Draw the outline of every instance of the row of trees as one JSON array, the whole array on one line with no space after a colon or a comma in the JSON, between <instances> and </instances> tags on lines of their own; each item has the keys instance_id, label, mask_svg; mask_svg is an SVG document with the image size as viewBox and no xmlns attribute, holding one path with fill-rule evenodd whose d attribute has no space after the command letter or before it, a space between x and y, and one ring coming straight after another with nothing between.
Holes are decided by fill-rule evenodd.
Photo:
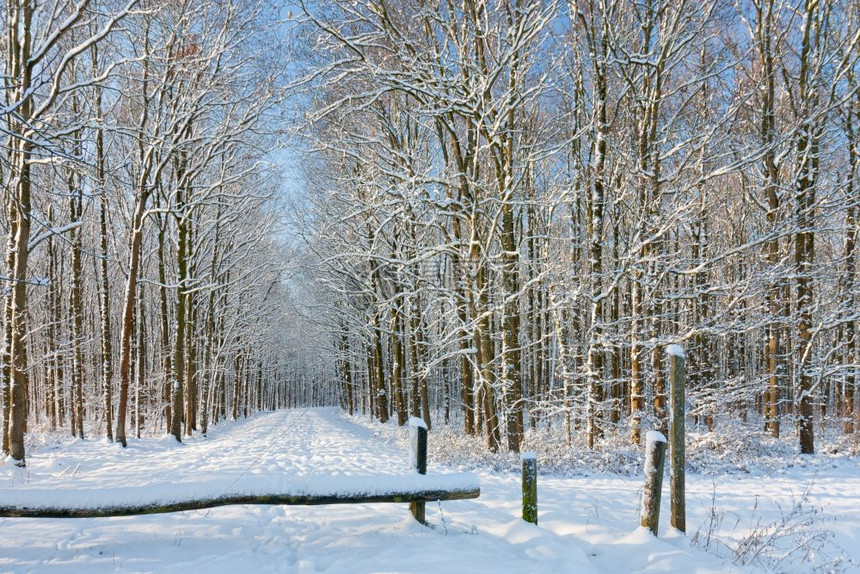
<instances>
[{"instance_id":1,"label":"row of trees","mask_svg":"<svg viewBox=\"0 0 860 574\"><path fill-rule=\"evenodd\" d=\"M2 163L3 212L0 227L5 235L2 375L3 451L23 466L27 429L69 427L74 436L97 433L126 445L129 436L164 428L178 440L221 419L289 403L289 387L297 382L285 346L288 298L283 281L285 254L278 242L275 203L278 179L272 164L262 161L277 143L271 126L282 100L282 53L269 48L280 39L274 7L251 0L196 1L104 0L7 0L2 7L3 62Z\"/></svg>"},{"instance_id":2,"label":"row of trees","mask_svg":"<svg viewBox=\"0 0 860 574\"><path fill-rule=\"evenodd\" d=\"M643 427L665 428L667 421L664 345L679 342L687 348L692 412L712 427L721 412L752 420L777 437L794 420L802 453L814 453L814 420L836 421L847 434L857 430L858 335L857 212L860 199L860 95L857 84L860 49L860 5L854 0L640 0L465 0L459 3L416 0L330 0L302 5L304 41L316 47L307 98L308 142L316 152L306 163L308 212L301 222L308 238L306 269L315 282L345 408L404 423L408 415L458 417L466 434L483 434L488 448L519 450L526 427L561 419L569 444L578 436L592 449L609 433L625 433L637 444Z\"/></svg>"}]
</instances>

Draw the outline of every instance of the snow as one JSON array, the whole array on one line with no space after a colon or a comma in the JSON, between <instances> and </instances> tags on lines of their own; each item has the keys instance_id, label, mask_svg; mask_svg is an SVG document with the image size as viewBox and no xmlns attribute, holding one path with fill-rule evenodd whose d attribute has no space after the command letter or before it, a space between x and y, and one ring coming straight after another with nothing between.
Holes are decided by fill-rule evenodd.
<instances>
[{"instance_id":1,"label":"snow","mask_svg":"<svg viewBox=\"0 0 860 574\"><path fill-rule=\"evenodd\" d=\"M764 572L858 571L860 560L860 465L855 457L832 459L817 455L774 472L711 476L687 474L687 537L668 526L669 497L664 494L659 538L637 527L643 478L609 473L572 476L540 476L539 527L521 520L521 475L516 471L474 470L482 490L478 499L427 504L428 528L415 523L405 503L315 506L232 506L170 514L94 519L0 519L0 572L287 572L291 573L450 572L534 573L572 571L584 573L684 572L694 574ZM28 467L23 473L8 463L0 468L0 505L51 500L68 506L109 499L142 502L208 493L292 489L362 488L423 479L410 473L401 448L384 439L387 432L407 434L396 426L360 424L331 409L271 413L215 427L207 438L196 436L179 445L172 438L133 440L126 449L99 439L78 440L57 436L32 447ZM766 548L748 564L733 564L733 551L756 529L774 532L772 548ZM475 480L459 468L444 468L430 458L426 480ZM783 556L795 548L811 548L819 562L804 562L798 553Z\"/></svg>"},{"instance_id":2,"label":"snow","mask_svg":"<svg viewBox=\"0 0 860 574\"><path fill-rule=\"evenodd\" d=\"M410 417L408 423L410 427L422 428L426 430L427 426L424 420L420 418L416 417Z\"/></svg>"},{"instance_id":3,"label":"snow","mask_svg":"<svg viewBox=\"0 0 860 574\"><path fill-rule=\"evenodd\" d=\"M666 443L667 441L666 437L660 432L655 430L651 430L646 433L646 445L652 443L657 442L661 442Z\"/></svg>"},{"instance_id":4,"label":"snow","mask_svg":"<svg viewBox=\"0 0 860 574\"><path fill-rule=\"evenodd\" d=\"M521 460L523 461L532 460L536 460L537 456L536 452L532 451L526 451L521 453Z\"/></svg>"},{"instance_id":5,"label":"snow","mask_svg":"<svg viewBox=\"0 0 860 574\"><path fill-rule=\"evenodd\" d=\"M683 349L680 345L675 344L671 344L666 347L666 353L671 356L675 356L685 358L685 353Z\"/></svg>"}]
</instances>

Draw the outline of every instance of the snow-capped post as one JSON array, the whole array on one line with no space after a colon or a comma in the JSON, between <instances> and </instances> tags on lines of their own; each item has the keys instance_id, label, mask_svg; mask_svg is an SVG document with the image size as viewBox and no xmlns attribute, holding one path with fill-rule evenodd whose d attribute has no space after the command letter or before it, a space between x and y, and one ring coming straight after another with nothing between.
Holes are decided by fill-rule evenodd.
<instances>
[{"instance_id":1,"label":"snow-capped post","mask_svg":"<svg viewBox=\"0 0 860 574\"><path fill-rule=\"evenodd\" d=\"M670 407L671 417L669 433L671 525L680 532L686 532L685 513L685 388L686 381L685 372L685 356L683 348L678 345L669 345L666 350L669 357L669 373L671 400Z\"/></svg>"},{"instance_id":2,"label":"snow-capped post","mask_svg":"<svg viewBox=\"0 0 860 574\"><path fill-rule=\"evenodd\" d=\"M538 521L537 504L537 470L536 453L532 452L523 452L521 456L522 464L522 512L523 520L537 525Z\"/></svg>"},{"instance_id":3,"label":"snow-capped post","mask_svg":"<svg viewBox=\"0 0 860 574\"><path fill-rule=\"evenodd\" d=\"M646 457L644 471L645 476L640 525L648 528L656 537L658 532L662 485L667 442L665 436L658 431L653 430L646 433Z\"/></svg>"},{"instance_id":4,"label":"snow-capped post","mask_svg":"<svg viewBox=\"0 0 860 574\"><path fill-rule=\"evenodd\" d=\"M413 416L409 421L410 445L410 462L413 468L421 475L426 475L427 465L427 427L425 423L422 419ZM410 504L410 509L415 519L421 524L425 524L425 502L414 502Z\"/></svg>"}]
</instances>

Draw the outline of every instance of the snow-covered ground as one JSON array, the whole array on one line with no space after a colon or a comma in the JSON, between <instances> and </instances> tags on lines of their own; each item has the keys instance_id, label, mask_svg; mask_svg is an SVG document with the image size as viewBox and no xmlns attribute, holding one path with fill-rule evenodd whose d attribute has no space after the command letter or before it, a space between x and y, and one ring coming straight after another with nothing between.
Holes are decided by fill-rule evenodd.
<instances>
[{"instance_id":1,"label":"snow-covered ground","mask_svg":"<svg viewBox=\"0 0 860 574\"><path fill-rule=\"evenodd\" d=\"M520 520L520 476L509 472L476 471L482 488L480 499L427 504L428 528L416 524L403 504L341 505L311 507L234 506L170 514L98 519L0 519L0 571L23 572L346 572L591 573L674 572L678 573L860 571L860 460L820 456L810 465L791 464L777 472L687 477L688 536L668 531L668 497L665 492L660 538L637 528L642 479L610 474L539 478L539 526ZM31 450L25 475L8 463L0 469L0 504L45 504L47 500L80 506L97 501L140 502L253 491L316 490L373 479L382 483L409 474L406 452L372 425L359 424L330 409L267 413L248 420L217 426L206 438L196 436L179 445L169 437L131 441L127 450L101 440L51 440ZM456 472L464 469L442 468L430 458L427 474Z\"/></svg>"}]
</instances>

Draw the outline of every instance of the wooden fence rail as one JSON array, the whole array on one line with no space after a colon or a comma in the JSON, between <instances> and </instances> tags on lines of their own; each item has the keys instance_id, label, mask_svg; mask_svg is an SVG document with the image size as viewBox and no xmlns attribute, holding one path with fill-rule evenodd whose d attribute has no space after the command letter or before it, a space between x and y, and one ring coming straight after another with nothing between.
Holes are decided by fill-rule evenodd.
<instances>
[{"instance_id":1,"label":"wooden fence rail","mask_svg":"<svg viewBox=\"0 0 860 574\"><path fill-rule=\"evenodd\" d=\"M58 504L29 504L25 503L11 504L0 495L0 517L21 518L93 518L156 514L203 509L231 505L309 505L387 503L409 503L417 521L424 523L424 503L429 502L479 498L480 489L477 479L470 473L423 476L426 472L426 428L418 428L421 439L412 441L411 464L417 473L410 476L351 477L347 479L342 477L334 481L330 492L300 493L226 494L193 500L165 501L146 503L129 502L109 503L99 506L62 507ZM74 500L74 491L69 491L67 499ZM386 479L392 484L386 488Z\"/></svg>"},{"instance_id":2,"label":"wooden fence rail","mask_svg":"<svg viewBox=\"0 0 860 574\"><path fill-rule=\"evenodd\" d=\"M57 518L87 518L112 517L153 514L205 509L229 505L257 504L280 505L313 505L379 503L406 503L444 501L476 498L481 494L478 486L459 489L436 489L387 492L379 494L350 493L322 495L317 494L309 495L227 495L209 499L182 501L164 504L147 504L115 506L96 508L15 507L9 506L0 506L0 517Z\"/></svg>"}]
</instances>

